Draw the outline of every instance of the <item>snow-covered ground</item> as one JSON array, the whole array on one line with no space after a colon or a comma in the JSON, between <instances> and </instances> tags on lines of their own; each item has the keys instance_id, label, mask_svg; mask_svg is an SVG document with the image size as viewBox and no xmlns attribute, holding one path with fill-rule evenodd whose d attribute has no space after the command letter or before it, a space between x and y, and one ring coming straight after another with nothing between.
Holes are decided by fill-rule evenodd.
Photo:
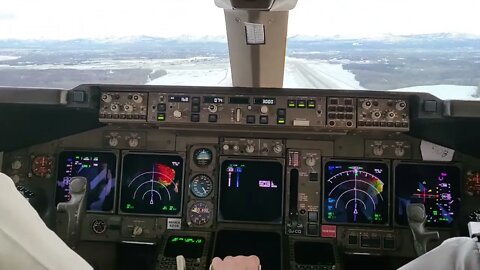
<instances>
[{"instance_id":1,"label":"snow-covered ground","mask_svg":"<svg viewBox=\"0 0 480 270\"><path fill-rule=\"evenodd\" d=\"M17 56L12 56L4 55L0 55L0 61L14 60L20 58Z\"/></svg>"},{"instance_id":2,"label":"snow-covered ground","mask_svg":"<svg viewBox=\"0 0 480 270\"><path fill-rule=\"evenodd\" d=\"M355 78L354 74L344 69L341 64L330 64L326 62L312 61L294 58L287 58L285 70L284 85L285 88L303 88L326 89L363 89ZM147 84L160 85L186 85L209 86L227 86L231 85L231 75L228 61L222 61L220 59L213 61L204 61L183 63L178 61L174 64L170 60L167 65L156 64L156 68L160 68L166 70L166 75L151 81Z\"/></svg>"},{"instance_id":3,"label":"snow-covered ground","mask_svg":"<svg viewBox=\"0 0 480 270\"><path fill-rule=\"evenodd\" d=\"M417 86L411 87L392 90L392 91L405 92L424 92L429 93L441 99L460 100L480 100L480 97L475 96L477 90L477 86L470 86L448 85L429 85L427 86Z\"/></svg>"}]
</instances>

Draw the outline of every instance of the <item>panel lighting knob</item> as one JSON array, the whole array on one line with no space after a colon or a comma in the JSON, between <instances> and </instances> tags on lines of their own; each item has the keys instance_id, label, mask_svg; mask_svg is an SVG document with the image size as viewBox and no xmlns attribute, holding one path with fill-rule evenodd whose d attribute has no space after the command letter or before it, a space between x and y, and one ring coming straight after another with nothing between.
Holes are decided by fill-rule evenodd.
<instances>
[{"instance_id":1,"label":"panel lighting knob","mask_svg":"<svg viewBox=\"0 0 480 270\"><path fill-rule=\"evenodd\" d=\"M405 149L402 147L396 147L394 153L395 151L395 155L398 157L403 157L405 154Z\"/></svg>"},{"instance_id":2,"label":"panel lighting knob","mask_svg":"<svg viewBox=\"0 0 480 270\"><path fill-rule=\"evenodd\" d=\"M405 109L406 107L406 102L404 101L400 101L398 102L397 102L395 106L396 110L401 111Z\"/></svg>"},{"instance_id":3,"label":"panel lighting knob","mask_svg":"<svg viewBox=\"0 0 480 270\"><path fill-rule=\"evenodd\" d=\"M142 103L143 99L144 98L140 95L138 94L134 94L136 95L133 95L132 100L136 103Z\"/></svg>"},{"instance_id":4,"label":"panel lighting knob","mask_svg":"<svg viewBox=\"0 0 480 270\"><path fill-rule=\"evenodd\" d=\"M262 114L268 114L269 108L268 110L268 106L264 105L262 105L260 110Z\"/></svg>"},{"instance_id":5,"label":"panel lighting knob","mask_svg":"<svg viewBox=\"0 0 480 270\"><path fill-rule=\"evenodd\" d=\"M306 165L310 167L312 167L316 165L316 159L313 157L307 157L305 161Z\"/></svg>"},{"instance_id":6,"label":"panel lighting knob","mask_svg":"<svg viewBox=\"0 0 480 270\"><path fill-rule=\"evenodd\" d=\"M380 111L373 111L371 115L372 119L377 120L381 118L382 114Z\"/></svg>"},{"instance_id":7,"label":"panel lighting knob","mask_svg":"<svg viewBox=\"0 0 480 270\"><path fill-rule=\"evenodd\" d=\"M233 148L234 151L237 152L241 149L240 148L238 145L234 145Z\"/></svg>"},{"instance_id":8,"label":"panel lighting knob","mask_svg":"<svg viewBox=\"0 0 480 270\"><path fill-rule=\"evenodd\" d=\"M103 94L101 98L104 103L110 103L112 100L112 96L109 94Z\"/></svg>"},{"instance_id":9,"label":"panel lighting knob","mask_svg":"<svg viewBox=\"0 0 480 270\"><path fill-rule=\"evenodd\" d=\"M230 146L228 144L224 144L223 146L223 150L226 151L230 150Z\"/></svg>"},{"instance_id":10,"label":"panel lighting knob","mask_svg":"<svg viewBox=\"0 0 480 270\"><path fill-rule=\"evenodd\" d=\"M384 150L382 146L383 145L377 145L373 147L373 154L376 156L382 156L384 152Z\"/></svg>"},{"instance_id":11,"label":"panel lighting knob","mask_svg":"<svg viewBox=\"0 0 480 270\"><path fill-rule=\"evenodd\" d=\"M366 110L370 109L372 105L372 104L371 100L365 100L362 104L362 108Z\"/></svg>"},{"instance_id":12,"label":"panel lighting knob","mask_svg":"<svg viewBox=\"0 0 480 270\"><path fill-rule=\"evenodd\" d=\"M119 110L119 106L116 104L111 104L110 109L112 112L118 112Z\"/></svg>"},{"instance_id":13,"label":"panel lighting knob","mask_svg":"<svg viewBox=\"0 0 480 270\"><path fill-rule=\"evenodd\" d=\"M176 110L173 112L173 116L178 119L179 118L183 117L182 116L182 112L178 110Z\"/></svg>"},{"instance_id":14,"label":"panel lighting knob","mask_svg":"<svg viewBox=\"0 0 480 270\"><path fill-rule=\"evenodd\" d=\"M139 140L136 138L132 138L128 140L130 141L128 142L130 147L132 148L136 148L139 144Z\"/></svg>"},{"instance_id":15,"label":"panel lighting knob","mask_svg":"<svg viewBox=\"0 0 480 270\"><path fill-rule=\"evenodd\" d=\"M282 153L283 149L283 146L281 144L277 144L273 147L273 151L277 154L278 154Z\"/></svg>"},{"instance_id":16,"label":"panel lighting knob","mask_svg":"<svg viewBox=\"0 0 480 270\"><path fill-rule=\"evenodd\" d=\"M143 228L141 226L135 225L137 226L134 226L132 233L133 236L139 236L143 234Z\"/></svg>"},{"instance_id":17,"label":"panel lighting knob","mask_svg":"<svg viewBox=\"0 0 480 270\"><path fill-rule=\"evenodd\" d=\"M255 151L255 147L252 145L250 144L245 147L245 151L246 153L250 153L250 154L254 152Z\"/></svg>"},{"instance_id":18,"label":"panel lighting knob","mask_svg":"<svg viewBox=\"0 0 480 270\"><path fill-rule=\"evenodd\" d=\"M133 112L133 106L128 104L125 104L123 108L125 112L129 113Z\"/></svg>"},{"instance_id":19,"label":"panel lighting knob","mask_svg":"<svg viewBox=\"0 0 480 270\"><path fill-rule=\"evenodd\" d=\"M12 162L11 167L14 170L19 170L22 166L23 165L21 161L20 160L16 160Z\"/></svg>"},{"instance_id":20,"label":"panel lighting knob","mask_svg":"<svg viewBox=\"0 0 480 270\"><path fill-rule=\"evenodd\" d=\"M118 146L118 144L119 142L117 137L111 137L108 142L109 144L109 146L114 147Z\"/></svg>"}]
</instances>

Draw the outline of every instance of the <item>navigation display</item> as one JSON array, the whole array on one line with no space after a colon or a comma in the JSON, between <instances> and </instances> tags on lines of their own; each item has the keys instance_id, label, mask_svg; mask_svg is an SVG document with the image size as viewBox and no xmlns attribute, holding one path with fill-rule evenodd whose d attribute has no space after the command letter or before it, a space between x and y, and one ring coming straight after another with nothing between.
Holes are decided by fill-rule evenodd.
<instances>
[{"instance_id":1,"label":"navigation display","mask_svg":"<svg viewBox=\"0 0 480 270\"><path fill-rule=\"evenodd\" d=\"M71 179L76 176L81 176L87 178L86 211L106 212L110 212L114 210L116 179L116 154L107 152L92 152L66 151L59 154L58 171L55 200L56 204L69 201L71 197L70 190L69 192Z\"/></svg>"},{"instance_id":2,"label":"navigation display","mask_svg":"<svg viewBox=\"0 0 480 270\"><path fill-rule=\"evenodd\" d=\"M123 160L121 197L120 210L125 213L146 214L158 215L176 216L181 212L182 192L183 170L183 158L175 155L147 154L131 153L124 156Z\"/></svg>"},{"instance_id":3,"label":"navigation display","mask_svg":"<svg viewBox=\"0 0 480 270\"><path fill-rule=\"evenodd\" d=\"M389 193L388 179L389 179L388 167L385 163L367 162L339 161L330 161L325 164L324 201L324 218L327 222L336 223L377 224L387 224L389 219L388 217Z\"/></svg>"},{"instance_id":4,"label":"navigation display","mask_svg":"<svg viewBox=\"0 0 480 270\"><path fill-rule=\"evenodd\" d=\"M457 166L422 164L407 164L403 163L395 167L395 220L400 225L408 225L406 210L407 205L411 203L423 203L425 207L427 217L426 222L428 226L437 227L449 227L453 222L459 207L460 199L460 170Z\"/></svg>"},{"instance_id":5,"label":"navigation display","mask_svg":"<svg viewBox=\"0 0 480 270\"><path fill-rule=\"evenodd\" d=\"M205 244L205 237L196 237L174 236L170 236L167 241L166 248L165 246L164 256L167 257L175 258L180 255L182 255L188 259L193 259L202 258Z\"/></svg>"},{"instance_id":6,"label":"navigation display","mask_svg":"<svg viewBox=\"0 0 480 270\"><path fill-rule=\"evenodd\" d=\"M283 209L282 205L283 191L283 166L279 161L227 160L222 162L221 171L220 198L219 206L220 218L229 221L248 221L257 222L282 223L282 213Z\"/></svg>"}]
</instances>

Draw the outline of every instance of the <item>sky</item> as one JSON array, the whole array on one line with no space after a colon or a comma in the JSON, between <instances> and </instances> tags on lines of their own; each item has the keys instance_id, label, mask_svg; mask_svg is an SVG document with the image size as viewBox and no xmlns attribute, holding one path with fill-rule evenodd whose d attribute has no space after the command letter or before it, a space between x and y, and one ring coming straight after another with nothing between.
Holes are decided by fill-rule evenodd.
<instances>
[{"instance_id":1,"label":"sky","mask_svg":"<svg viewBox=\"0 0 480 270\"><path fill-rule=\"evenodd\" d=\"M12 38L21 39L63 39L120 37L144 35L161 37L196 36L226 36L223 10L216 7L213 0L136 0L132 1L114 0L1 0L0 15L0 39ZM289 36L304 35L315 36L374 37L387 34L400 35L448 32L480 35L479 19L480 13L480 0L304 0L298 0L297 7L290 12Z\"/></svg>"}]
</instances>

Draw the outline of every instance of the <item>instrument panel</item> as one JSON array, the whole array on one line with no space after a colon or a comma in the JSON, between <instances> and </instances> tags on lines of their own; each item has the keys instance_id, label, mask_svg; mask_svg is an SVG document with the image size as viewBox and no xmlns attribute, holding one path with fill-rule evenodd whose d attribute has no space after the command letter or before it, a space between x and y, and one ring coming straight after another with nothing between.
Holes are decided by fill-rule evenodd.
<instances>
[{"instance_id":1,"label":"instrument panel","mask_svg":"<svg viewBox=\"0 0 480 270\"><path fill-rule=\"evenodd\" d=\"M273 94L269 96L251 95L242 95L198 93L192 94L187 93L127 92L108 91L102 93L100 102L99 121L107 123L129 122L136 123L144 122L161 126L172 124L190 124L238 126L255 126L285 128L327 129L342 130L363 129L408 131L410 126L408 99L402 97L382 98L361 98L333 96L294 96L286 94Z\"/></svg>"},{"instance_id":2,"label":"instrument panel","mask_svg":"<svg viewBox=\"0 0 480 270\"><path fill-rule=\"evenodd\" d=\"M192 269L205 269L209 256L227 251L217 248L216 243L244 242L248 239L272 239L284 250L292 250L290 255L280 255L274 246L268 256L278 257L289 256L292 267L308 267L322 263L305 254L307 250L313 254L329 254L323 261L328 268L334 266L337 253L382 255L396 257L414 257L413 245L406 217L406 206L413 202L425 203L427 211L427 227L441 232L442 239L452 235L456 223L463 222L463 216L478 220L478 209L462 210L463 198L467 196L475 200L478 196L480 163L476 159L455 154L452 162L424 161L420 151L421 140L410 135L419 106L410 95L379 92L354 94L337 91L300 92L273 90L262 93L241 89L231 92L220 89L178 89L166 87L138 89L127 87L108 86L101 88L97 101L98 119L104 126L23 149L5 153L3 169L19 184L33 188L38 199L44 195L52 200L51 208L70 199L69 186L72 177L83 176L87 179L86 210L81 227L81 240L105 243L137 242L158 244L161 250L159 257L160 269L170 269L179 248L188 250L188 263ZM64 234L61 217L54 217L53 226L59 235ZM55 185L55 191L48 190Z\"/></svg>"}]
</instances>

